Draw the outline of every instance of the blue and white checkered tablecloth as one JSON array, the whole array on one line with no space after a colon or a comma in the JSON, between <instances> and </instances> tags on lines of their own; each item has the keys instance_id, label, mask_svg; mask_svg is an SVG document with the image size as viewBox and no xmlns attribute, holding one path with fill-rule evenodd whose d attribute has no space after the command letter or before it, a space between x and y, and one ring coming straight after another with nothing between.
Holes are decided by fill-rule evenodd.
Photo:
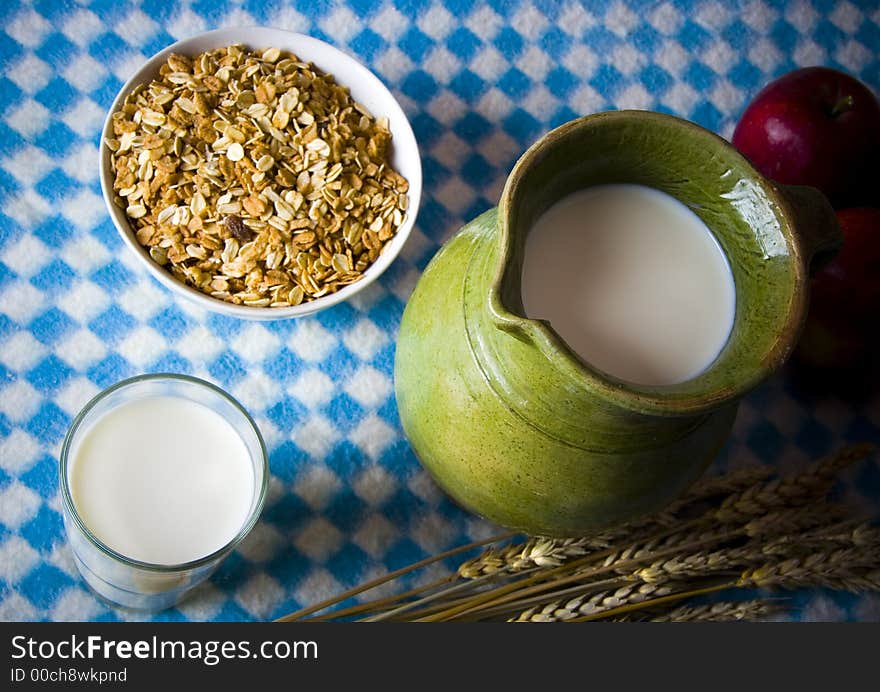
<instances>
[{"instance_id":1,"label":"blue and white checkered tablecloth","mask_svg":"<svg viewBox=\"0 0 880 692\"><path fill-rule=\"evenodd\" d=\"M847 70L880 89L880 10L876 2L667 0L663 1L347 0L202 0L195 2L103 0L3 0L0 4L0 537L0 620L100 620L133 618L98 601L78 578L63 531L57 487L57 457L67 426L80 407L102 388L133 374L160 371L186 372L214 381L237 397L254 415L270 448L272 480L263 518L247 541L192 598L154 619L243 620L272 618L443 549L488 535L494 528L452 505L422 471L400 430L391 381L395 339L405 301L431 255L461 224L494 204L515 158L544 131L578 115L613 108L656 109L687 117L728 137L744 105L767 80L799 66L823 64ZM416 228L402 255L385 275L359 298L307 319L259 323L219 317L181 302L149 277L119 240L100 198L97 161L100 125L117 90L146 57L176 40L214 27L263 24L313 34L359 57L391 87L411 119L424 157L425 193ZM853 404L831 395L803 394L785 371L759 388L743 403L734 434L717 467L758 461L789 469L830 450L847 439L880 441L880 397ZM880 620L880 598L809 591L792 598L792 618ZM880 506L880 466L869 464L848 476L843 493L871 510Z\"/></svg>"}]
</instances>

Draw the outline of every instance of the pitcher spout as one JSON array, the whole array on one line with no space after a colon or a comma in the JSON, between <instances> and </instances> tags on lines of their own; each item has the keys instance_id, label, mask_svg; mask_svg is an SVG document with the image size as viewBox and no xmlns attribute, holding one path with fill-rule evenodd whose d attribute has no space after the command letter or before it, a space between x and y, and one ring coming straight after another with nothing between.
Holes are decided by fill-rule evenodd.
<instances>
[{"instance_id":1,"label":"pitcher spout","mask_svg":"<svg viewBox=\"0 0 880 692\"><path fill-rule=\"evenodd\" d=\"M498 251L488 298L489 309L495 328L533 345L583 387L630 410L650 415L699 415L725 403L736 401L783 364L795 346L806 312L810 261L816 252L825 255L834 250L840 235L826 201L809 191L782 190L756 172L724 139L690 122L662 114L637 111L617 111L587 116L559 127L537 142L520 158L508 178L498 208ZM607 183L631 183L657 189L684 203L708 226L728 258L735 285L736 305L730 338L713 363L695 378L674 385L646 386L621 381L580 358L544 321L528 319L523 308L521 284L526 237L538 218L555 203L576 191ZM811 214L797 210L806 194Z\"/></svg>"}]
</instances>

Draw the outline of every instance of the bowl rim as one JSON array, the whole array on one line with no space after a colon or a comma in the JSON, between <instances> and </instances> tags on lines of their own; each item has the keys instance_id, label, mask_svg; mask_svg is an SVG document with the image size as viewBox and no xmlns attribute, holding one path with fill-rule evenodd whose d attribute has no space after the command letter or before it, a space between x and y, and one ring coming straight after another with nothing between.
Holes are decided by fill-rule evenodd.
<instances>
[{"instance_id":1,"label":"bowl rim","mask_svg":"<svg viewBox=\"0 0 880 692\"><path fill-rule=\"evenodd\" d=\"M105 117L98 146L99 174L102 196L109 215L123 241L135 254L152 277L169 290L211 312L252 320L288 319L313 314L347 300L370 285L384 273L400 253L415 225L421 200L422 184L422 164L418 143L408 117L396 97L380 78L356 58L330 43L306 34L269 26L252 25L241 27L226 27L199 33L176 41L152 55L129 78L118 91ZM171 53L187 53L192 45L216 41L217 48L238 43L253 46L248 39L254 32L275 34L289 45L304 46L304 60L314 62L309 56L318 52L332 56L333 64L325 65L314 63L317 68L335 77L339 64L345 64L348 71L358 74L357 82L378 91L390 111L379 114L388 118L392 126L392 147L400 147L401 156L411 159L412 171L407 173L409 205L406 218L384 250L358 280L320 298L294 306L274 308L241 305L225 302L184 283L156 263L137 240L125 214L113 201L113 179L110 170L110 151L104 142L112 136L112 117L134 88L152 78ZM282 48L299 54L300 49ZM342 86L351 88L349 82L339 82Z\"/></svg>"}]
</instances>

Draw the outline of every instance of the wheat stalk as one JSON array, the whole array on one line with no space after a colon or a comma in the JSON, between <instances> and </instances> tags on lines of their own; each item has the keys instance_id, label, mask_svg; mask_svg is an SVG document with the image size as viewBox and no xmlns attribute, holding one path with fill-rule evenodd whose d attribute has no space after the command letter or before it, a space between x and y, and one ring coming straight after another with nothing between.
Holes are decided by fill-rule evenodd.
<instances>
[{"instance_id":1,"label":"wheat stalk","mask_svg":"<svg viewBox=\"0 0 880 692\"><path fill-rule=\"evenodd\" d=\"M461 565L457 573L432 584L321 616L323 620L341 614L366 616L366 620L409 619L429 621L515 616L515 621L558 620L627 619L644 610L638 618L721 619L746 618L757 612L758 605L675 606L678 602L700 594L736 587L798 588L802 586L826 586L857 591L880 589L880 529L851 518L849 509L823 501L840 470L872 453L871 445L855 445L815 463L797 475L771 480L768 467L746 467L698 482L683 497L658 514L586 537L559 539L535 537L514 544L491 547ZM298 619L431 562L480 545L476 543L424 560L283 619ZM509 534L481 543L501 543ZM657 612L668 605L674 611Z\"/></svg>"},{"instance_id":2,"label":"wheat stalk","mask_svg":"<svg viewBox=\"0 0 880 692\"><path fill-rule=\"evenodd\" d=\"M772 467L758 465L749 465L731 470L725 474L714 476L708 476L698 481L691 486L680 499L674 501L663 510L663 514L678 514L691 505L722 495L729 495L740 492L752 486L769 478L773 474Z\"/></svg>"},{"instance_id":3,"label":"wheat stalk","mask_svg":"<svg viewBox=\"0 0 880 692\"><path fill-rule=\"evenodd\" d=\"M348 590L337 596L323 601L277 619L278 622L289 622L298 620L324 609L333 606L346 599L352 597L410 573L415 570L462 552L491 543L506 539L514 534L506 533L460 546L429 557Z\"/></svg>"},{"instance_id":4,"label":"wheat stalk","mask_svg":"<svg viewBox=\"0 0 880 692\"><path fill-rule=\"evenodd\" d=\"M869 524L852 520L839 522L826 526L821 526L812 531L796 534L786 534L773 537L762 546L762 552L768 556L776 556L793 557L816 552L827 551L846 547L863 548L873 548L880 544L880 529Z\"/></svg>"},{"instance_id":5,"label":"wheat stalk","mask_svg":"<svg viewBox=\"0 0 880 692\"><path fill-rule=\"evenodd\" d=\"M648 618L652 622L739 621L755 620L780 611L780 604L762 598L761 600L735 601L724 601L699 605L684 605L673 609L667 613Z\"/></svg>"},{"instance_id":6,"label":"wheat stalk","mask_svg":"<svg viewBox=\"0 0 880 692\"><path fill-rule=\"evenodd\" d=\"M643 542L636 542L615 551L606 551L601 562L593 564L583 564L583 560L578 560L571 575L556 579L552 584L559 586L599 576L609 572L626 573L649 561L655 565L662 564L664 559L674 560L676 555L688 555L712 546L721 545L746 533L746 527L728 527L687 529L691 522L685 530L648 537ZM785 530L803 529L817 525L825 518L838 516L824 505L815 503L795 512L790 516L779 511L761 518L762 532L769 535ZM735 555L740 560L750 559L749 565L762 558L759 554L744 552L729 552L717 551L713 553L697 552L697 557L690 557L697 562L701 556L708 560L720 561L723 557L731 565ZM481 607L489 608L547 589L547 585L538 584L516 592L508 593L500 599L483 603ZM761 494L763 508L788 503L783 484L766 490ZM701 567L694 564L687 576L699 576L701 568L711 572L707 565ZM685 563L676 565L684 577ZM669 569L674 562L669 562Z\"/></svg>"},{"instance_id":7,"label":"wheat stalk","mask_svg":"<svg viewBox=\"0 0 880 692\"><path fill-rule=\"evenodd\" d=\"M482 611L496 612L504 604L517 603L550 590L576 583L584 583L587 579L613 572L625 574L649 561L653 562L679 554L697 551L724 544L744 534L744 526L722 526L712 529L702 528L686 530L690 525L702 523L698 520L685 525L685 530L653 536L615 551L606 551L598 556L602 558L601 562L590 562L593 558L589 555L556 567L545 573L546 579L542 579L539 573L519 584L507 584L493 592L478 594L471 603L459 603L445 612L435 612L427 618L431 621L457 618L461 616L475 617ZM813 503L811 512L796 512L794 518L783 519L784 514L776 513L764 520L764 533L771 533L775 521L779 528L802 525L815 526L818 517L833 515L824 511L825 505ZM786 494L786 487L799 485L793 478L788 484L778 484L761 492L761 507L784 506L795 494ZM696 568L687 576L701 576ZM806 496L800 495L802 501Z\"/></svg>"},{"instance_id":8,"label":"wheat stalk","mask_svg":"<svg viewBox=\"0 0 880 692\"><path fill-rule=\"evenodd\" d=\"M748 533L753 535L766 530L766 524L786 520L797 523L802 517L785 514L786 510L825 495L838 471L864 458L873 451L873 446L865 444L848 447L814 464L805 471L792 477L766 481L772 470L759 466L749 466L737 469L724 476L711 477L695 484L684 496L659 514L587 537L575 539L557 539L538 537L500 549L491 548L462 564L458 571L460 577L470 579L502 571L514 573L537 566L558 566L573 558L578 558L613 546L622 539L643 536L648 529L659 531L676 523L678 513L712 497L727 495L721 507L703 514L703 521L715 519L725 523L748 523Z\"/></svg>"},{"instance_id":9,"label":"wheat stalk","mask_svg":"<svg viewBox=\"0 0 880 692\"><path fill-rule=\"evenodd\" d=\"M838 590L858 592L876 590L880 585L880 548L874 546L866 550L861 547L850 547L814 553L803 557L796 557L778 561L770 561L758 567L744 571L735 586L752 586L762 588L775 588L790 589L820 586Z\"/></svg>"},{"instance_id":10,"label":"wheat stalk","mask_svg":"<svg viewBox=\"0 0 880 692\"><path fill-rule=\"evenodd\" d=\"M720 532L686 532L668 537L665 541L644 546L631 547L619 554L611 554L602 565L587 568L549 582L514 591L464 612L472 618L494 614L533 602L539 604L519 614L521 619L548 621L595 614L604 608L618 607L624 603L622 595L633 596L625 603L641 602L662 586L664 595L674 593L668 583L721 575L734 576L745 567L755 567L762 571L741 578L766 581L772 577L771 569L783 570L776 580L794 589L796 577L806 584L811 578L816 584L843 588L844 583L862 590L872 588L861 573L842 574L833 561L844 559L846 554L839 550L806 557L793 555L808 546L847 548L860 554L866 565L873 565L876 561L867 549L880 545L880 529L864 524L853 528L845 522L800 535L800 542L788 541L765 543L753 540L742 546L692 552L680 552L689 547L714 544ZM644 560L646 555L672 554L626 574L625 579L631 583L597 594L595 579L598 574L611 571L623 573ZM838 573L838 579L822 578L823 564L830 561ZM563 607L559 597L572 594L576 597ZM815 505L812 511L821 513L825 505ZM813 519L809 513L799 513L803 519ZM792 569L801 563L801 576ZM768 563L768 556L776 555L776 560ZM583 609L575 609L582 603L588 603Z\"/></svg>"},{"instance_id":11,"label":"wheat stalk","mask_svg":"<svg viewBox=\"0 0 880 692\"><path fill-rule=\"evenodd\" d=\"M805 558L793 558L788 560L767 562L760 567L747 569L735 580L666 595L635 603L625 603L609 609L580 615L570 621L576 622L616 618L638 610L654 608L689 598L732 588L752 587L790 590L800 588L823 587L857 593L880 590L880 551L872 550L867 553L862 549L848 548L829 552L814 554Z\"/></svg>"},{"instance_id":12,"label":"wheat stalk","mask_svg":"<svg viewBox=\"0 0 880 692\"><path fill-rule=\"evenodd\" d=\"M592 575L601 573L607 570L628 571L631 567L643 562L652 561L684 551L696 550L706 546L722 543L739 535L738 531L723 527L714 529L700 529L680 531L657 539L650 539L643 543L634 543L608 555L600 565L590 566L577 571L582 575Z\"/></svg>"},{"instance_id":13,"label":"wheat stalk","mask_svg":"<svg viewBox=\"0 0 880 692\"><path fill-rule=\"evenodd\" d=\"M566 601L556 600L546 605L530 608L508 621L515 622L541 622L568 621L580 616L597 613L627 604L635 604L674 593L681 586L676 584L659 584L642 583L638 584L627 584L616 589L603 591L592 594L582 594Z\"/></svg>"},{"instance_id":14,"label":"wheat stalk","mask_svg":"<svg viewBox=\"0 0 880 692\"><path fill-rule=\"evenodd\" d=\"M815 463L799 474L755 484L744 491L730 495L713 514L714 518L724 523L747 522L760 515L789 507L798 507L825 496L832 486L836 475L839 471L868 456L874 451L873 445L867 444L847 446L838 452Z\"/></svg>"},{"instance_id":15,"label":"wheat stalk","mask_svg":"<svg viewBox=\"0 0 880 692\"><path fill-rule=\"evenodd\" d=\"M488 612L495 613L503 606L510 608L529 599L536 600L557 597L560 587L576 584L565 592L575 591L582 594L586 591L595 591L594 584L587 583L587 579L593 579L600 574L627 573L651 556L655 559L671 555L678 551L693 551L736 536L736 532L714 530L683 531L629 546L622 551L608 552L601 563L591 565L583 563L583 559L545 571L546 579L542 580L539 573L519 584L509 584L489 593L476 596L468 608L468 603L459 604L445 612L435 613L425 620L432 621L459 618L465 616L472 618Z\"/></svg>"},{"instance_id":16,"label":"wheat stalk","mask_svg":"<svg viewBox=\"0 0 880 692\"><path fill-rule=\"evenodd\" d=\"M500 572L516 573L535 567L554 567L562 564L569 559L585 555L591 539L555 539L540 537L534 537L524 542L500 548L490 548L478 556L463 563L458 569L458 575L465 579L475 579Z\"/></svg>"},{"instance_id":17,"label":"wheat stalk","mask_svg":"<svg viewBox=\"0 0 880 692\"><path fill-rule=\"evenodd\" d=\"M759 549L748 547L691 553L656 561L631 573L630 579L651 583L662 583L672 579L703 576L721 571L729 571L749 565L762 564L766 559Z\"/></svg>"},{"instance_id":18,"label":"wheat stalk","mask_svg":"<svg viewBox=\"0 0 880 692\"><path fill-rule=\"evenodd\" d=\"M852 510L840 505L819 501L799 507L786 507L757 516L747 521L743 527L744 533L750 537L764 537L787 534L795 535L805 530L840 520L848 516Z\"/></svg>"},{"instance_id":19,"label":"wheat stalk","mask_svg":"<svg viewBox=\"0 0 880 692\"><path fill-rule=\"evenodd\" d=\"M649 530L659 531L676 523L678 513L698 503L720 495L727 495L741 491L762 481L771 475L772 470L768 467L754 465L738 468L725 475L709 477L694 484L681 499L675 501L660 513L617 527L608 529L587 537L574 539L570 538L559 539L543 537L534 537L522 542L500 548L490 547L481 554L463 563L458 570L459 576L465 579L473 579L503 571L515 573L532 567L557 566L573 558L581 557L595 551L608 549L623 539L633 539Z\"/></svg>"},{"instance_id":20,"label":"wheat stalk","mask_svg":"<svg viewBox=\"0 0 880 692\"><path fill-rule=\"evenodd\" d=\"M880 543L880 529L864 522L853 528L850 522L840 522L809 532L792 535L776 535L772 533L764 538L774 537L769 542L751 541L740 547L701 551L674 555L669 558L658 560L633 572L631 578L649 582L658 582L673 577L703 576L736 567L762 564L770 557L787 559L799 557L806 551L829 550L848 548L876 548ZM804 522L781 521L784 529L799 530L806 525L815 525L815 517L825 506L812 507L812 512L797 512ZM861 556L867 555L862 549ZM870 554L864 559L871 560ZM767 528L772 527L772 523L768 523Z\"/></svg>"}]
</instances>

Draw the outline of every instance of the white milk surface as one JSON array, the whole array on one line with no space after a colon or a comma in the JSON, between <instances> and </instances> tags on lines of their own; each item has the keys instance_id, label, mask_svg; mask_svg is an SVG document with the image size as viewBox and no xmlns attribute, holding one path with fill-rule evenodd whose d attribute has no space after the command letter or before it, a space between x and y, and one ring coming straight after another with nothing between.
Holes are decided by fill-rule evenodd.
<instances>
[{"instance_id":1,"label":"white milk surface","mask_svg":"<svg viewBox=\"0 0 880 692\"><path fill-rule=\"evenodd\" d=\"M103 415L90 427L73 453L68 476L73 502L84 523L100 541L127 557L154 564L173 565L204 557L223 547L238 534L248 516L254 491L254 473L247 447L236 431L221 415L201 404L172 396L152 396L127 402Z\"/></svg>"},{"instance_id":2,"label":"white milk surface","mask_svg":"<svg viewBox=\"0 0 880 692\"><path fill-rule=\"evenodd\" d=\"M693 378L711 365L729 338L735 311L735 285L727 259L711 232L697 215L670 195L646 186L617 184L592 187L571 194L549 208L537 221L527 237L522 280L522 298L527 318L544 319L582 359L598 369L624 381L646 385L674 384Z\"/></svg>"}]
</instances>

